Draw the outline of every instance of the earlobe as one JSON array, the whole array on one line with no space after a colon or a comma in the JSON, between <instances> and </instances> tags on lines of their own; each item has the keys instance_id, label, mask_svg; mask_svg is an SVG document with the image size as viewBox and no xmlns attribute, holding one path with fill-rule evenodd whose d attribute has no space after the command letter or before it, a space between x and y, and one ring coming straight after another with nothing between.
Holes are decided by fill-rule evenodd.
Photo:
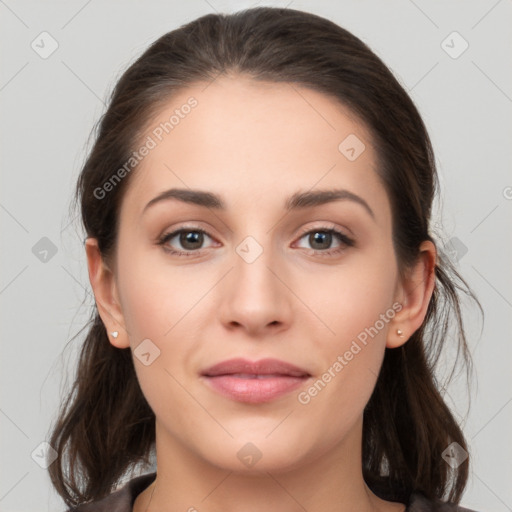
<instances>
[{"instance_id":1,"label":"earlobe","mask_svg":"<svg viewBox=\"0 0 512 512\"><path fill-rule=\"evenodd\" d=\"M90 237L85 240L86 253L88 265L89 279L93 290L98 311L107 332L110 343L117 348L125 348L129 347L129 341L125 326L124 318L117 295L117 288L114 275L112 271L103 259L97 243L97 239Z\"/></svg>"},{"instance_id":2,"label":"earlobe","mask_svg":"<svg viewBox=\"0 0 512 512\"><path fill-rule=\"evenodd\" d=\"M430 241L424 241L420 246L417 261L398 286L397 299L402 305L401 309L395 316L388 332L386 346L388 348L396 348L403 345L423 324L435 286L436 246Z\"/></svg>"}]
</instances>

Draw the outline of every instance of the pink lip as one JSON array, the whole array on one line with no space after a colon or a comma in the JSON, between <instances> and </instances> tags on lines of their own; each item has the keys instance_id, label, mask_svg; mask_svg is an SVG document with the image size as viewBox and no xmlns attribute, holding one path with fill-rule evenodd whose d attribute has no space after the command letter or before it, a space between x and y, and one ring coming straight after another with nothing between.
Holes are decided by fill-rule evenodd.
<instances>
[{"instance_id":1,"label":"pink lip","mask_svg":"<svg viewBox=\"0 0 512 512\"><path fill-rule=\"evenodd\" d=\"M215 390L221 394L236 401L250 403L261 403L273 400L299 387L311 376L307 371L283 361L272 359L264 359L254 362L238 358L222 362L211 367L201 373L207 383Z\"/></svg>"}]
</instances>

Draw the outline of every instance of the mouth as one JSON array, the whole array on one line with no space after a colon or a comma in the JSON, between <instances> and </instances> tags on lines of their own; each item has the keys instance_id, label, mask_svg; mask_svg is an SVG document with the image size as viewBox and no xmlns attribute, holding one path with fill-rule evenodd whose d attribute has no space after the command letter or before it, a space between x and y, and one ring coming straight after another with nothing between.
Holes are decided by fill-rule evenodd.
<instances>
[{"instance_id":1,"label":"mouth","mask_svg":"<svg viewBox=\"0 0 512 512\"><path fill-rule=\"evenodd\" d=\"M311 376L307 371L289 363L275 359L264 359L254 362L243 359L232 359L217 364L202 372L201 376L206 384L213 390L230 399L235 401L255 404L272 401L302 386Z\"/></svg>"}]
</instances>

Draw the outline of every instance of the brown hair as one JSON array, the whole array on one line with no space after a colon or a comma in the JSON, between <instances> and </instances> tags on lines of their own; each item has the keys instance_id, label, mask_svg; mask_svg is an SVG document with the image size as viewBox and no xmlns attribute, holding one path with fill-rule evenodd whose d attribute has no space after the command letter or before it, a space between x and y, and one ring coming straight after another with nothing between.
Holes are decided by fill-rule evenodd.
<instances>
[{"instance_id":1,"label":"brown hair","mask_svg":"<svg viewBox=\"0 0 512 512\"><path fill-rule=\"evenodd\" d=\"M95 194L130 157L148 121L172 95L194 83L214 80L219 74L243 74L257 80L296 83L328 95L345 105L369 128L379 160L378 171L392 204L393 240L401 272L416 260L420 243L432 239L429 229L432 202L438 186L432 146L425 127L413 102L386 66L361 40L329 20L298 10L262 7L226 15L208 14L160 37L122 74L111 95L108 109L100 120L95 141L79 177L75 199L79 204L87 236L96 238L105 260L114 257L121 202L132 173L115 186L102 201ZM453 441L468 450L462 431L443 399L434 372L440 351L448 339L450 318L455 318L455 342L467 371L471 365L461 314L459 291L475 298L467 285L441 251L435 270L436 285L423 326L400 348L387 350L373 394L365 408L363 427L363 476L373 492L387 499L405 502L412 491L420 490L430 498L460 501L468 475L468 460L453 470L440 455ZM138 385L130 350L113 348L95 306L79 358L76 379L52 428L50 442L59 458L48 468L53 485L68 505L100 499L111 491L129 469L140 463L147 463L155 442L155 418Z\"/></svg>"}]
</instances>

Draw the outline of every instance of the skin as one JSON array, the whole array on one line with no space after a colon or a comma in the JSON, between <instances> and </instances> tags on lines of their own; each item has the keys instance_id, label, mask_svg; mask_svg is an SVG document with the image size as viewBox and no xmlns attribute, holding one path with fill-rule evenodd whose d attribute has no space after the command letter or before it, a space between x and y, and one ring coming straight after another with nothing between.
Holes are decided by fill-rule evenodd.
<instances>
[{"instance_id":1,"label":"skin","mask_svg":"<svg viewBox=\"0 0 512 512\"><path fill-rule=\"evenodd\" d=\"M157 479L136 499L134 511L152 510L247 511L404 511L405 505L381 500L370 491L362 477L361 450L363 410L372 393L385 351L400 346L422 325L434 286L435 246L429 242L422 243L416 265L401 279L391 236L392 219L389 199L376 171L377 159L367 129L332 98L295 84L261 83L242 76L220 77L208 86L198 83L175 95L149 124L145 136L193 96L199 103L138 165L122 203L118 244L110 265L101 258L95 238L86 240L89 275L99 311L108 332L119 331L118 338L108 337L115 347L134 349L146 338L159 348L161 354L147 367L135 356L134 363L142 391L156 415ZM255 360L272 356L306 369L313 377L298 390L265 404L246 404L233 401L208 388L199 376L201 370L234 356ZM298 393L308 389L351 345L356 336L377 321L396 302L403 307L307 405L298 402ZM341 200L296 211L286 211L283 201L298 191L344 188L366 200L375 217L356 201ZM160 235L191 224L208 232L198 256L173 256L156 243ZM160 201L142 213L147 202L169 188L199 189L220 195L227 205L224 212L175 200ZM346 246L334 237L314 253L309 231L334 227L355 240L355 246ZM350 134L355 134L367 147L355 161L349 161L337 147ZM235 251L248 235L255 239L264 252L250 264ZM252 468L243 464L236 453L249 442L256 446L262 457ZM186 252L178 237L166 246ZM343 250L328 257L321 254L334 248Z\"/></svg>"}]
</instances>

